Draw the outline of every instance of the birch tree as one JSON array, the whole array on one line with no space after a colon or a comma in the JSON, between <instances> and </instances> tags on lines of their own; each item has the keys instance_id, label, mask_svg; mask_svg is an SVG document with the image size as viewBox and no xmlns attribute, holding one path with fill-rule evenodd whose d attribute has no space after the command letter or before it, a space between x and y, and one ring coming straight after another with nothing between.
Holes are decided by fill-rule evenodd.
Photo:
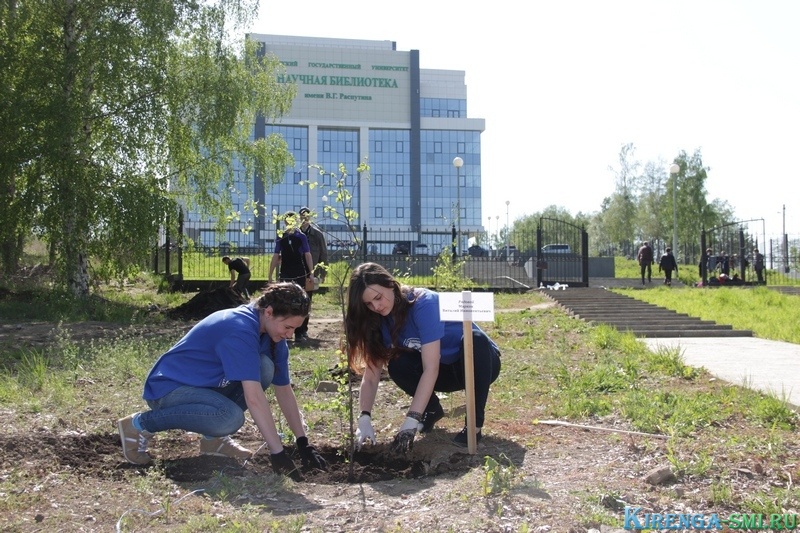
<instances>
[{"instance_id":1,"label":"birch tree","mask_svg":"<svg viewBox=\"0 0 800 533\"><path fill-rule=\"evenodd\" d=\"M292 159L286 145L277 137L252 142L252 127L257 112L271 120L288 111L295 88L276 84L276 72L282 67L276 59L257 57L255 45L229 36L239 34L257 11L258 0L179 1L147 0L12 0L1 7L10 39L4 46L3 79L14 79L12 101L31 100L32 106L16 116L7 109L0 115L2 130L9 126L39 141L26 149L17 148L10 168L0 168L1 201L18 206L8 215L24 222L26 230L37 229L52 245L60 282L76 297L88 297L94 262L106 265L114 275L123 275L145 257L164 217L181 200L218 216L226 211L237 165L245 176L260 175L267 183L278 179ZM13 234L3 231L3 242L11 242Z\"/></svg>"}]
</instances>

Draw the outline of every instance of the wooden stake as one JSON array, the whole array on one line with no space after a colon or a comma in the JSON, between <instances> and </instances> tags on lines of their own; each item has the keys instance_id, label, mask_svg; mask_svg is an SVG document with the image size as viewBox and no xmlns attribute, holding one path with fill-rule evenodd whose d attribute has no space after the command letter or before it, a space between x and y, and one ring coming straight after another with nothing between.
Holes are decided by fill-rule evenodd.
<instances>
[{"instance_id":1,"label":"wooden stake","mask_svg":"<svg viewBox=\"0 0 800 533\"><path fill-rule=\"evenodd\" d=\"M467 444L468 452L474 455L477 451L476 415L474 376L474 357L472 327L472 320L464 320L463 325L464 363L465 375L466 411ZM470 291L462 291L464 301L471 300Z\"/></svg>"}]
</instances>

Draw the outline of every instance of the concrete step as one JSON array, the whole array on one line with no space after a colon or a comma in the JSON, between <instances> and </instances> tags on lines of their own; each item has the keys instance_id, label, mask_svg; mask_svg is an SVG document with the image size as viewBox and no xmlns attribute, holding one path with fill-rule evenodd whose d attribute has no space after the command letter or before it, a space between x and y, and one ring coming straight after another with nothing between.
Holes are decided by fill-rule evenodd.
<instances>
[{"instance_id":1,"label":"concrete step","mask_svg":"<svg viewBox=\"0 0 800 533\"><path fill-rule=\"evenodd\" d=\"M582 287L556 291L549 291L542 293L557 303L575 317L594 324L606 324L619 330L632 333L639 337L653 338L686 337L752 337L752 332L748 330L734 330L731 325L718 324L709 320L704 320L638 300L628 296L617 294L603 288Z\"/></svg>"}]
</instances>

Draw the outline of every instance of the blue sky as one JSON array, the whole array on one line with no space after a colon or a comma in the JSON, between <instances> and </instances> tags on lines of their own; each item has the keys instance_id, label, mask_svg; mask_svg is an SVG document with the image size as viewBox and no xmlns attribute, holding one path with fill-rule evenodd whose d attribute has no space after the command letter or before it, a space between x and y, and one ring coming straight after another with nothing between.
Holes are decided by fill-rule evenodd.
<instances>
[{"instance_id":1,"label":"blue sky","mask_svg":"<svg viewBox=\"0 0 800 533\"><path fill-rule=\"evenodd\" d=\"M421 67L466 71L469 116L487 120L482 139L482 173L484 181L483 216L504 226L507 212L511 221L554 204L576 213L598 212L603 198L614 192L618 155L623 144L633 143L641 161L664 161L665 169L679 152L701 150L705 165L711 168L706 186L710 197L729 201L740 220L764 218L767 236L782 232L784 204L786 232L800 235L800 169L795 155L800 148L800 1L708 1L588 0L479 3L447 0L390 2L308 0L302 3L262 2L260 17L250 30L254 33L396 41L398 50L420 50Z\"/></svg>"}]
</instances>

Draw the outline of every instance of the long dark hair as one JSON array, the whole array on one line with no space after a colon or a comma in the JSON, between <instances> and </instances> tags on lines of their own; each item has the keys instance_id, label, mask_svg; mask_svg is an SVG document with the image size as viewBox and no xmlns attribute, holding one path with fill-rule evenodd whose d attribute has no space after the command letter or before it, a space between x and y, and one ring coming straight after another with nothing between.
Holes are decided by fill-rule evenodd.
<instances>
[{"instance_id":1,"label":"long dark hair","mask_svg":"<svg viewBox=\"0 0 800 533\"><path fill-rule=\"evenodd\" d=\"M310 306L309 298L304 289L294 282L280 282L276 283L272 283L264 287L262 294L253 304L257 309L264 309L271 306L273 311L273 316L305 316L309 314Z\"/></svg>"},{"instance_id":2,"label":"long dark hair","mask_svg":"<svg viewBox=\"0 0 800 533\"><path fill-rule=\"evenodd\" d=\"M396 340L399 332L406 320L410 307L415 302L414 291L411 287L402 285L382 266L376 263L363 263L356 268L351 275L349 283L347 308L345 320L348 348L348 362L351 369L359 373L367 363L379 369L400 352ZM368 309L363 300L363 295L368 285L377 285L392 289L394 296L394 303L391 316L395 322L390 333L393 347L389 348L384 345L381 330L382 316Z\"/></svg>"}]
</instances>

